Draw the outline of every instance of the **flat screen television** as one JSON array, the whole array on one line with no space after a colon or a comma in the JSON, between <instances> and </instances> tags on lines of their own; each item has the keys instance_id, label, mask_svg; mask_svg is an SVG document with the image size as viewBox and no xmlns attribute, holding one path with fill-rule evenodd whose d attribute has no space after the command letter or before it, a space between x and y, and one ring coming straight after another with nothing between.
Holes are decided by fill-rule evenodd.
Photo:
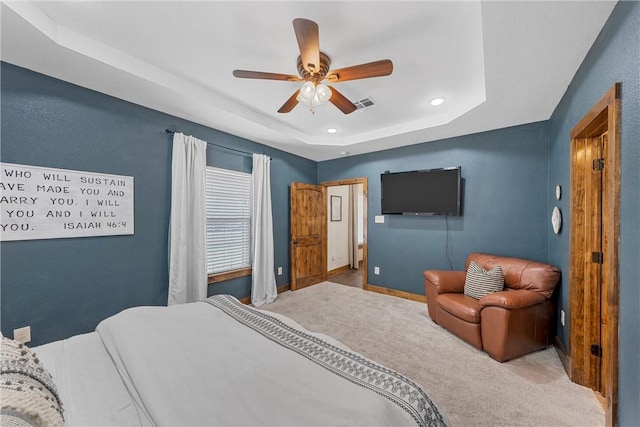
<instances>
[{"instance_id":1,"label":"flat screen television","mask_svg":"<svg viewBox=\"0 0 640 427\"><path fill-rule=\"evenodd\" d=\"M461 216L461 167L444 168L381 174L381 184L382 214L427 215L442 215Z\"/></svg>"}]
</instances>

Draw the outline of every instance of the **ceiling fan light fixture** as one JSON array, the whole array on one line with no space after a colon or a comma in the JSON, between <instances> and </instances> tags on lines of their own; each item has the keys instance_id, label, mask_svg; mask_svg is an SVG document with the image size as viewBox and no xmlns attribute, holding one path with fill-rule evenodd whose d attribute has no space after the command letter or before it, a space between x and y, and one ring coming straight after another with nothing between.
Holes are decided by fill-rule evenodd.
<instances>
[{"instance_id":1,"label":"ceiling fan light fixture","mask_svg":"<svg viewBox=\"0 0 640 427\"><path fill-rule=\"evenodd\" d=\"M316 94L318 99L321 104L324 104L328 102L331 97L332 93L330 88L327 86L321 83L316 86Z\"/></svg>"},{"instance_id":2,"label":"ceiling fan light fixture","mask_svg":"<svg viewBox=\"0 0 640 427\"><path fill-rule=\"evenodd\" d=\"M308 103L312 100L315 95L316 90L315 86L313 82L307 81L302 86L300 90L299 97L298 101L304 103L304 102Z\"/></svg>"},{"instance_id":3,"label":"ceiling fan light fixture","mask_svg":"<svg viewBox=\"0 0 640 427\"><path fill-rule=\"evenodd\" d=\"M330 134L334 134L338 132L338 129L336 128L330 127L332 128L328 128L327 127L326 132Z\"/></svg>"},{"instance_id":4,"label":"ceiling fan light fixture","mask_svg":"<svg viewBox=\"0 0 640 427\"><path fill-rule=\"evenodd\" d=\"M310 107L311 112L313 113L316 106L324 105L328 102L332 95L331 89L322 83L317 85L310 81L306 81L302 86L296 99L300 103L306 106Z\"/></svg>"},{"instance_id":5,"label":"ceiling fan light fixture","mask_svg":"<svg viewBox=\"0 0 640 427\"><path fill-rule=\"evenodd\" d=\"M430 100L429 103L432 106L439 106L443 104L445 100L445 99L441 97L437 97Z\"/></svg>"}]
</instances>

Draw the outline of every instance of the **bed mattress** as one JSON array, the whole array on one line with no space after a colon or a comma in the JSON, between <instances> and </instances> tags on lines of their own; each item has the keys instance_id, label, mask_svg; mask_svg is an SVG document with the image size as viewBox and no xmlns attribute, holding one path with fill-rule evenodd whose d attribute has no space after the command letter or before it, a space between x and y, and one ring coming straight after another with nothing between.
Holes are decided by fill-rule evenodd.
<instances>
[{"instance_id":1,"label":"bed mattress","mask_svg":"<svg viewBox=\"0 0 640 427\"><path fill-rule=\"evenodd\" d=\"M126 310L100 323L95 332L38 347L34 349L57 383L64 407L67 425L389 425L447 425L446 418L420 387L409 379L354 352L330 337L310 332L284 316L247 307L231 296L215 296L201 302L163 307L138 307Z\"/></svg>"}]
</instances>

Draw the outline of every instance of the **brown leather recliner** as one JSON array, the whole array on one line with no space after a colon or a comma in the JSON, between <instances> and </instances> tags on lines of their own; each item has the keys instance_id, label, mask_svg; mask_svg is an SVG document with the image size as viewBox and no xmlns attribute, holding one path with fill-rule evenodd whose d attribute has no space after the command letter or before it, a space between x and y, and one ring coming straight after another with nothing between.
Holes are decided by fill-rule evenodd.
<instances>
[{"instance_id":1,"label":"brown leather recliner","mask_svg":"<svg viewBox=\"0 0 640 427\"><path fill-rule=\"evenodd\" d=\"M493 358L501 362L514 358L545 347L551 343L551 324L555 314L555 303L551 297L560 278L560 272L557 268L547 264L522 259L496 256L479 253L472 253L467 257L466 268L472 260L486 270L490 270L497 266L502 266L505 286L503 291L488 294L478 300L463 294L466 275L466 271L428 270L424 272L426 297L429 314L432 320L472 345L486 352Z\"/></svg>"}]
</instances>

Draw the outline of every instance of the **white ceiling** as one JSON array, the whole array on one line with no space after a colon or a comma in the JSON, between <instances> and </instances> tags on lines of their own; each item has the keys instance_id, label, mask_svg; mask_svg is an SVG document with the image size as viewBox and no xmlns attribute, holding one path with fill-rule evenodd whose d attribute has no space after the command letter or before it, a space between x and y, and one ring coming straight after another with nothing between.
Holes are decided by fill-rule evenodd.
<instances>
[{"instance_id":1,"label":"white ceiling","mask_svg":"<svg viewBox=\"0 0 640 427\"><path fill-rule=\"evenodd\" d=\"M448 1L369 1L290 1L284 2L210 1L190 2L168 1L17 2L2 3L2 60L317 161L363 153L548 119L615 5L615 1ZM377 106L345 115L331 104L317 107L314 114L300 104L288 115L276 112L301 83L233 78L234 68L297 75L296 62L299 52L291 20L300 17L316 21L320 29L320 49L331 58L333 69L384 59L392 60L395 68L390 76L336 83L336 88L353 102L370 97ZM447 101L440 107L429 106L428 100L443 96ZM339 129L333 136L325 132L331 126Z\"/></svg>"}]
</instances>

